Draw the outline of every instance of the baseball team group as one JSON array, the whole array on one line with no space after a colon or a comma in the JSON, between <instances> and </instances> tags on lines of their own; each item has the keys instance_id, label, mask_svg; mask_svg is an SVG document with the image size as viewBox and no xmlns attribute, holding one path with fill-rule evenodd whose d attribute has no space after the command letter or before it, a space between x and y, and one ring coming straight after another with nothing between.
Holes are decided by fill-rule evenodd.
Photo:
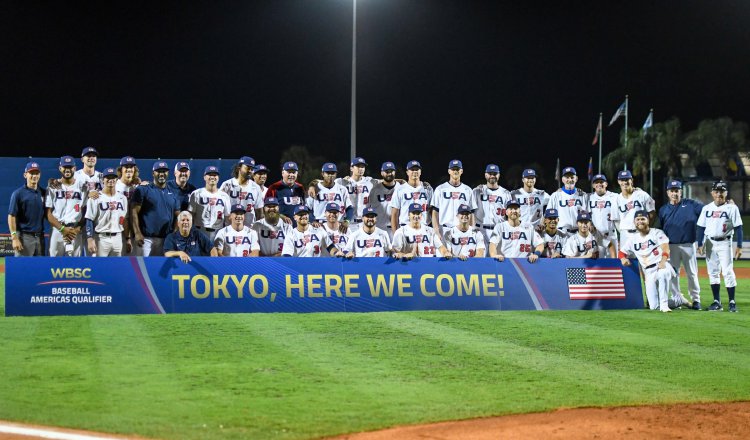
<instances>
[{"instance_id":1,"label":"baseball team group","mask_svg":"<svg viewBox=\"0 0 750 440\"><path fill-rule=\"evenodd\" d=\"M203 171L205 186L197 188L190 183L190 163L155 161L149 179L141 179L135 158L124 156L117 167L96 171L98 151L90 146L82 150L80 170L72 155L59 158L59 176L50 177L43 188L39 163L28 162L23 173L25 183L11 194L8 221L15 256L167 256L191 262L191 256L390 257L398 259L434 257L466 259L489 257L501 261L507 258L524 258L533 263L540 258L618 258L627 266L633 256L640 262L650 309L668 312L678 307L702 310L696 256L705 254L713 301L706 310L721 311L720 282L723 276L731 312L736 312L734 260L742 255L742 221L738 207L727 200L727 183L714 182L711 193L713 201L707 205L683 197L681 181L671 179L666 186L669 202L656 211L655 200L645 191L634 186L630 170L617 173L618 192L609 191L606 175L593 175L591 194L577 187L578 177L573 166L562 169L561 188L551 194L535 187L537 174L533 168L522 171L523 186L512 191L499 186L500 166L488 163L484 171L484 182L473 189L462 182L463 164L459 159L448 161L448 181L434 187L421 179L422 165L414 159L405 165L406 179L396 178L397 166L392 162L383 162L378 179L366 175L367 162L361 156L353 159L347 176L340 177L335 163L324 163L320 175L306 186L298 181L299 166L293 161L283 163L280 180L266 186L269 169L246 155L236 162L230 178L220 183L219 168L208 165ZM690 300L680 292L679 277L681 266L685 269ZM45 243L45 219L51 227L48 248Z\"/></svg>"}]
</instances>

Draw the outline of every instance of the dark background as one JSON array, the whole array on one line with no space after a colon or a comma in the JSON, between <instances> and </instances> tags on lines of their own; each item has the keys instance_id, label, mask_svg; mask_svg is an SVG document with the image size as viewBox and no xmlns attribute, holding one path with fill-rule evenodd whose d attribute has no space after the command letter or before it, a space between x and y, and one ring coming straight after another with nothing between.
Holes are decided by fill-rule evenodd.
<instances>
[{"instance_id":1,"label":"dark background","mask_svg":"<svg viewBox=\"0 0 750 440\"><path fill-rule=\"evenodd\" d=\"M454 157L464 160L466 181L481 179L485 163L496 162L505 170L537 163L551 184L556 158L584 173L589 157L598 155L591 143L600 111L606 125L627 93L630 97L630 127L640 127L653 107L656 122L678 115L685 130L693 129L699 120L724 116L747 121L749 90L750 1L556 2L513 2L398 0L358 0L357 150L369 163L373 175L383 160L394 160L401 168L408 159L422 160L426 177L438 183L446 177L447 162ZM95 145L105 157L235 158L249 154L274 170L268 180L276 180L281 151L294 144L307 146L312 153L337 162L349 160L352 5L350 0L277 0L250 2L116 2L112 4L64 2L7 1L0 4L0 68L1 146L5 156L77 156L84 145ZM604 131L604 152L613 150L623 119Z\"/></svg>"}]
</instances>

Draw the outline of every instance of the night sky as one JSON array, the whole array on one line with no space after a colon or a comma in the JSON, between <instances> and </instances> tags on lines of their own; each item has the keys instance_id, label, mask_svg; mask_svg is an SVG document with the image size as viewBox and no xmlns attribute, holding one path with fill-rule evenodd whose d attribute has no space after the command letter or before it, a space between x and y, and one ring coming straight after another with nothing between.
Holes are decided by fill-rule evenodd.
<instances>
[{"instance_id":1,"label":"night sky","mask_svg":"<svg viewBox=\"0 0 750 440\"><path fill-rule=\"evenodd\" d=\"M437 183L446 177L447 162L454 157L464 159L466 181L482 176L485 163L496 162L504 171L537 162L551 178L557 156L583 174L589 157L597 154L591 143L600 111L607 123L627 93L630 97L630 127L640 127L652 107L657 123L675 114L689 131L702 119L726 116L750 122L750 1L542 2L535 6L520 2L395 0L358 0L357 150L369 161L371 174L383 160L422 160L425 176ZM2 155L48 156L77 155L83 145L95 145L104 156L232 158L247 154L277 170L280 151L295 143L308 146L312 152L338 162L349 159L352 7L350 0L275 0L258 2L119 2L101 7L98 3L7 1L0 4ZM604 130L604 152L612 150L623 120Z\"/></svg>"}]
</instances>

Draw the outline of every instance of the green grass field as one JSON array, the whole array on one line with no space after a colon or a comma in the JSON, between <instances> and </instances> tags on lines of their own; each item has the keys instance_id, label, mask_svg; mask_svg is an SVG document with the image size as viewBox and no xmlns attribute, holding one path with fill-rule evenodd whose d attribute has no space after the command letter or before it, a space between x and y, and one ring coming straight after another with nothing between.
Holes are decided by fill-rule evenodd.
<instances>
[{"instance_id":1,"label":"green grass field","mask_svg":"<svg viewBox=\"0 0 750 440\"><path fill-rule=\"evenodd\" d=\"M402 424L550 410L559 407L598 406L651 403L750 400L750 281L742 279L737 289L740 314L678 311L667 315L645 310L593 312L428 312L349 314L243 314L0 318L0 419L130 434L166 439L304 439ZM4 275L0 280L0 315L4 315ZM703 279L703 306L710 302L709 288Z\"/></svg>"}]
</instances>

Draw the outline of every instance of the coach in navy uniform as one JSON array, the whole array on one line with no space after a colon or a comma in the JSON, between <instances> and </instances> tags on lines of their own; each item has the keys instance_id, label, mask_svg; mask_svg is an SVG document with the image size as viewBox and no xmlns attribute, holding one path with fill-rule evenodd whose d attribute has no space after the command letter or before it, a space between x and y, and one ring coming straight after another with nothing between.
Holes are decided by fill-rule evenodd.
<instances>
[{"instance_id":1,"label":"coach in navy uniform","mask_svg":"<svg viewBox=\"0 0 750 440\"><path fill-rule=\"evenodd\" d=\"M39 186L41 174L38 162L28 162L24 171L25 184L13 192L10 199L8 219L9 230L12 237L12 245L15 256L43 256L45 247L43 222L45 215L44 199L45 195L45 189Z\"/></svg>"},{"instance_id":2,"label":"coach in navy uniform","mask_svg":"<svg viewBox=\"0 0 750 440\"><path fill-rule=\"evenodd\" d=\"M164 243L165 257L179 257L182 261L186 263L191 261L191 256L209 256L213 246L210 241L207 235L201 231L193 227L192 214L187 211L182 211L178 216L178 229L167 236Z\"/></svg>"},{"instance_id":3,"label":"coach in navy uniform","mask_svg":"<svg viewBox=\"0 0 750 440\"><path fill-rule=\"evenodd\" d=\"M147 185L138 187L133 194L131 201L131 220L136 242L136 256L164 256L164 238L174 230L175 216L179 212L180 204L179 199L173 190L167 186L167 180L169 168L166 162L158 161L153 164L153 182Z\"/></svg>"}]
</instances>

